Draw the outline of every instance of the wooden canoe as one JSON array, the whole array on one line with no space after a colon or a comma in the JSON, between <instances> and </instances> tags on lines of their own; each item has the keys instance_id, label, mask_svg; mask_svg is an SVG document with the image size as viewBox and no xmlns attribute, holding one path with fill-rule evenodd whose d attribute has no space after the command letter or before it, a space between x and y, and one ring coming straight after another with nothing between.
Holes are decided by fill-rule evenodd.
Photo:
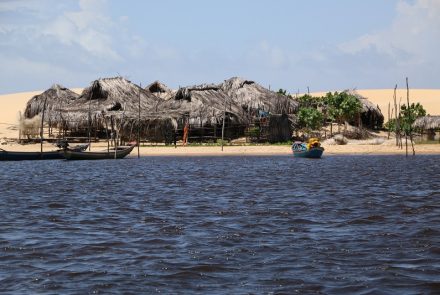
<instances>
[{"instance_id":1,"label":"wooden canoe","mask_svg":"<svg viewBox=\"0 0 440 295\"><path fill-rule=\"evenodd\" d=\"M37 152L26 152L12 151L0 150L0 161L12 161L33 160L44 160L63 159L64 157L59 151Z\"/></svg>"},{"instance_id":2,"label":"wooden canoe","mask_svg":"<svg viewBox=\"0 0 440 295\"><path fill-rule=\"evenodd\" d=\"M65 150L61 152L66 160L92 160L115 159L121 159L130 154L133 149L136 145L129 145L131 146L119 147L115 150L96 151L90 152L92 151L79 151Z\"/></svg>"},{"instance_id":3,"label":"wooden canoe","mask_svg":"<svg viewBox=\"0 0 440 295\"><path fill-rule=\"evenodd\" d=\"M64 159L63 150L48 151L44 152L33 151L29 152L11 151L7 151L0 148L0 161L11 161L34 160L45 160ZM88 144L84 144L82 145L78 145L67 149L74 151L81 151L85 150L88 146Z\"/></svg>"}]
</instances>

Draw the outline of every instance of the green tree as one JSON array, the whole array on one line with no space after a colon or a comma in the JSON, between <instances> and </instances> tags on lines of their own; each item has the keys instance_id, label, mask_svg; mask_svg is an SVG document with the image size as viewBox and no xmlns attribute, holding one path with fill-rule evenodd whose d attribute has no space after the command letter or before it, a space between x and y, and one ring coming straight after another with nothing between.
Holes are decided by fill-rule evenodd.
<instances>
[{"instance_id":1,"label":"green tree","mask_svg":"<svg viewBox=\"0 0 440 295\"><path fill-rule=\"evenodd\" d=\"M400 126L404 134L408 135L410 134L412 129L412 125L418 117L422 117L426 115L426 111L420 103L415 104L413 102L408 109L407 105L401 105L401 115Z\"/></svg>"},{"instance_id":2,"label":"green tree","mask_svg":"<svg viewBox=\"0 0 440 295\"><path fill-rule=\"evenodd\" d=\"M357 97L346 92L340 92L342 93L335 92L334 94L330 93L327 93L325 98L327 107L327 112L328 116L332 121L335 120L339 125L343 123L352 119L361 112L362 106L360 102Z\"/></svg>"},{"instance_id":3,"label":"green tree","mask_svg":"<svg viewBox=\"0 0 440 295\"><path fill-rule=\"evenodd\" d=\"M387 130L392 131L390 132L395 132L396 130L396 121L393 117L393 119L391 119L384 124L384 128Z\"/></svg>"},{"instance_id":4,"label":"green tree","mask_svg":"<svg viewBox=\"0 0 440 295\"><path fill-rule=\"evenodd\" d=\"M300 108L298 114L298 118L299 124L301 129L304 129L307 133L313 130L316 130L321 128L322 127L323 119L323 114L318 110L314 108Z\"/></svg>"},{"instance_id":5,"label":"green tree","mask_svg":"<svg viewBox=\"0 0 440 295\"><path fill-rule=\"evenodd\" d=\"M299 108L313 107L315 108L322 107L324 101L322 97L315 97L308 94L304 94L306 95L301 96L296 99L299 105Z\"/></svg>"}]
</instances>

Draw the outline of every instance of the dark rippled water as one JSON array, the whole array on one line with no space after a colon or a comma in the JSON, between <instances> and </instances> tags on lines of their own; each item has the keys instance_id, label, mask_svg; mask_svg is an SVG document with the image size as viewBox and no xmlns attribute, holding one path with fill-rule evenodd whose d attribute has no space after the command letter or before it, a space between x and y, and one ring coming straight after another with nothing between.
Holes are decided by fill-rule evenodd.
<instances>
[{"instance_id":1,"label":"dark rippled water","mask_svg":"<svg viewBox=\"0 0 440 295\"><path fill-rule=\"evenodd\" d=\"M1 204L0 209L0 292L7 294L137 294L143 293L187 294L293 294L440 294L440 156L419 156L408 158L396 156L329 156L319 160L295 159L291 157L167 157L88 162L45 161L0 163Z\"/></svg>"}]
</instances>

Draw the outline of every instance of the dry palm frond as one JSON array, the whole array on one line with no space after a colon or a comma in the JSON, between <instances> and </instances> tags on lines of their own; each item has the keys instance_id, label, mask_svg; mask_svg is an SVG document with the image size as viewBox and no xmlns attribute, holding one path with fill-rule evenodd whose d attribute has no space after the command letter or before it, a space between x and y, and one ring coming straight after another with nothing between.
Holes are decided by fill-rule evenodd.
<instances>
[{"instance_id":1,"label":"dry palm frond","mask_svg":"<svg viewBox=\"0 0 440 295\"><path fill-rule=\"evenodd\" d=\"M421 117L417 118L413 124L414 129L415 128L428 129L440 129L440 116L423 116L425 117Z\"/></svg>"}]
</instances>

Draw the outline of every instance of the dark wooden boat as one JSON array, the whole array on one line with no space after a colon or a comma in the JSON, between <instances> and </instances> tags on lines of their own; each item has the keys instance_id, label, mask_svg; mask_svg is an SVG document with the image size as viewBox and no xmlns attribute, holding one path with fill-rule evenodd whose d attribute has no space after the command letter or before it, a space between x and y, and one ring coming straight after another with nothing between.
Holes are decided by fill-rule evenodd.
<instances>
[{"instance_id":1,"label":"dark wooden boat","mask_svg":"<svg viewBox=\"0 0 440 295\"><path fill-rule=\"evenodd\" d=\"M122 146L117 148L116 151L113 149L102 151L91 152L89 151L73 151L68 149L60 152L67 160L92 160L115 159L121 159L130 154L136 145L131 145L129 146Z\"/></svg>"},{"instance_id":2,"label":"dark wooden boat","mask_svg":"<svg viewBox=\"0 0 440 295\"><path fill-rule=\"evenodd\" d=\"M320 144L318 140L314 138L311 138L308 143L300 142L294 142L292 146L292 149L294 157L309 158L321 158L322 155L324 151L324 149Z\"/></svg>"},{"instance_id":3,"label":"dark wooden boat","mask_svg":"<svg viewBox=\"0 0 440 295\"><path fill-rule=\"evenodd\" d=\"M0 150L0 161L12 161L33 160L45 160L62 159L64 158L62 154L61 155L59 151L37 152L24 152L12 151L8 151L1 149Z\"/></svg>"},{"instance_id":4,"label":"dark wooden boat","mask_svg":"<svg viewBox=\"0 0 440 295\"><path fill-rule=\"evenodd\" d=\"M8 151L0 149L0 161L12 161L35 160L45 160L64 159L64 154L59 152L63 150L60 150L40 152L34 151L36 152L30 152ZM77 151L85 150L88 145L79 145L68 149L70 150Z\"/></svg>"}]
</instances>

